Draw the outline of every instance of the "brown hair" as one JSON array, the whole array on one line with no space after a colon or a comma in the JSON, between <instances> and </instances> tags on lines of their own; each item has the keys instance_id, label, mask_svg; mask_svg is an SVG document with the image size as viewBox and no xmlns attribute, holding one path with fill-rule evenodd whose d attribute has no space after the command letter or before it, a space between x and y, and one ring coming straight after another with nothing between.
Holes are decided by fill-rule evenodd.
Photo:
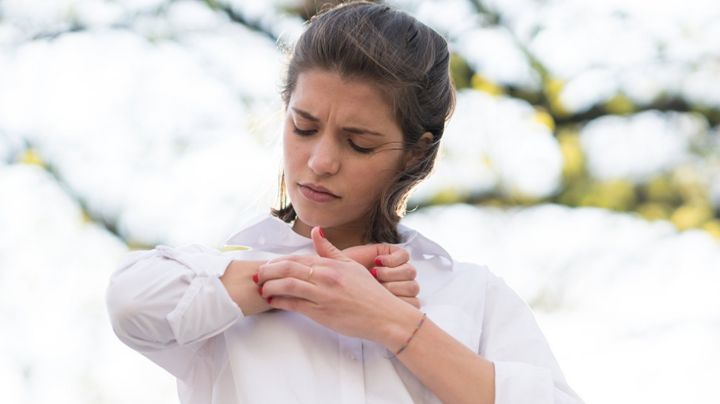
<instances>
[{"instance_id":1,"label":"brown hair","mask_svg":"<svg viewBox=\"0 0 720 404\"><path fill-rule=\"evenodd\" d=\"M367 80L377 85L389 100L403 133L403 149L408 150L421 148L422 158L397 174L389 187L382 192L378 202L369 214L370 224L364 237L365 242L378 242L397 243L401 242L396 226L405 213L407 201L411 190L426 177L433 169L446 121L454 109L455 97L449 70L449 53L447 43L439 34L407 14L389 7L364 1L357 1L339 5L313 17L296 44L290 60L282 96L286 107L301 72L317 68L335 72L342 76ZM295 220L297 215L291 203L287 201L284 173L280 175L279 209L272 209L272 214L287 222ZM430 144L420 144L419 139L426 132L430 132L433 138Z\"/></svg>"}]
</instances>

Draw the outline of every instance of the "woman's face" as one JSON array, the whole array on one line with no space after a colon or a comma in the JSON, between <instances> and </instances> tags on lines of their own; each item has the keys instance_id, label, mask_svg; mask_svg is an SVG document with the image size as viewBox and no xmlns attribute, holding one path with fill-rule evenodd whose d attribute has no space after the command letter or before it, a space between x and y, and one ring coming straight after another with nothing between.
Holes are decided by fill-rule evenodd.
<instances>
[{"instance_id":1,"label":"woman's face","mask_svg":"<svg viewBox=\"0 0 720 404\"><path fill-rule=\"evenodd\" d=\"M382 190L387 186L404 164L405 154L402 148L402 132L392 113L390 106L376 87L360 79L345 79L336 73L324 70L314 69L299 74L295 88L288 101L284 134L284 164L285 180L289 196L300 220L306 225L311 226L364 229L367 224L367 213L376 204Z\"/></svg>"}]
</instances>

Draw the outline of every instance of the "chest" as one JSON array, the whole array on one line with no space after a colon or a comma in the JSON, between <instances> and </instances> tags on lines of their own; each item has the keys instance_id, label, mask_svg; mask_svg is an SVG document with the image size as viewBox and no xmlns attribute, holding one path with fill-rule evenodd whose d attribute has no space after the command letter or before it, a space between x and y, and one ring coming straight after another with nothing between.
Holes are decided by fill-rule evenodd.
<instances>
[{"instance_id":1,"label":"chest","mask_svg":"<svg viewBox=\"0 0 720 404\"><path fill-rule=\"evenodd\" d=\"M408 370L381 345L375 342L345 336L325 327L298 313L276 310L241 320L224 333L229 366L238 402L286 402L309 403L439 403L436 397ZM425 304L422 308L431 320L455 338L476 352L478 348L476 320L460 305L447 303L443 289L425 287L427 295L420 298Z\"/></svg>"}]
</instances>

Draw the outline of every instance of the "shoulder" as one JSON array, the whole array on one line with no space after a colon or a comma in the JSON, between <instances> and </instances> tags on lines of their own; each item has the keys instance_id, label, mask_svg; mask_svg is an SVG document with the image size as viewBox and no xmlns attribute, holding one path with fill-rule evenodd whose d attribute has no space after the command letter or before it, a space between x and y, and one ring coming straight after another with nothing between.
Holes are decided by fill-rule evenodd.
<instances>
[{"instance_id":1,"label":"shoulder","mask_svg":"<svg viewBox=\"0 0 720 404\"><path fill-rule=\"evenodd\" d=\"M428 304L449 304L460 307L465 312L476 318L484 318L486 312L497 311L509 312L518 311L525 311L529 309L526 303L507 283L502 277L493 272L489 266L483 263L462 261L447 255L447 261L444 255L427 254L423 253L421 258L414 259L413 262L418 270L418 280L421 285L421 295ZM446 251L439 246L434 251Z\"/></svg>"},{"instance_id":2,"label":"shoulder","mask_svg":"<svg viewBox=\"0 0 720 404\"><path fill-rule=\"evenodd\" d=\"M514 290L508 284L502 277L492 272L488 266L474 263L462 262L454 261L454 272L457 272L462 282L467 284L468 288L467 293L475 292L481 298L483 307L485 312L500 310L507 313L516 312L530 312L529 306L523 298Z\"/></svg>"}]
</instances>

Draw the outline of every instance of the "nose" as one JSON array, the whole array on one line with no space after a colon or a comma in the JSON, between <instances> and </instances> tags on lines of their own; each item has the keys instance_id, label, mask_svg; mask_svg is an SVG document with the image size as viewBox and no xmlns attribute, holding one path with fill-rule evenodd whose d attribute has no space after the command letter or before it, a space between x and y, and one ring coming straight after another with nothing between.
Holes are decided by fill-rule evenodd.
<instances>
[{"instance_id":1,"label":"nose","mask_svg":"<svg viewBox=\"0 0 720 404\"><path fill-rule=\"evenodd\" d=\"M328 132L323 132L316 137L317 140L312 149L308 162L309 167L317 176L324 176L336 174L340 168L340 152L336 139Z\"/></svg>"}]
</instances>

